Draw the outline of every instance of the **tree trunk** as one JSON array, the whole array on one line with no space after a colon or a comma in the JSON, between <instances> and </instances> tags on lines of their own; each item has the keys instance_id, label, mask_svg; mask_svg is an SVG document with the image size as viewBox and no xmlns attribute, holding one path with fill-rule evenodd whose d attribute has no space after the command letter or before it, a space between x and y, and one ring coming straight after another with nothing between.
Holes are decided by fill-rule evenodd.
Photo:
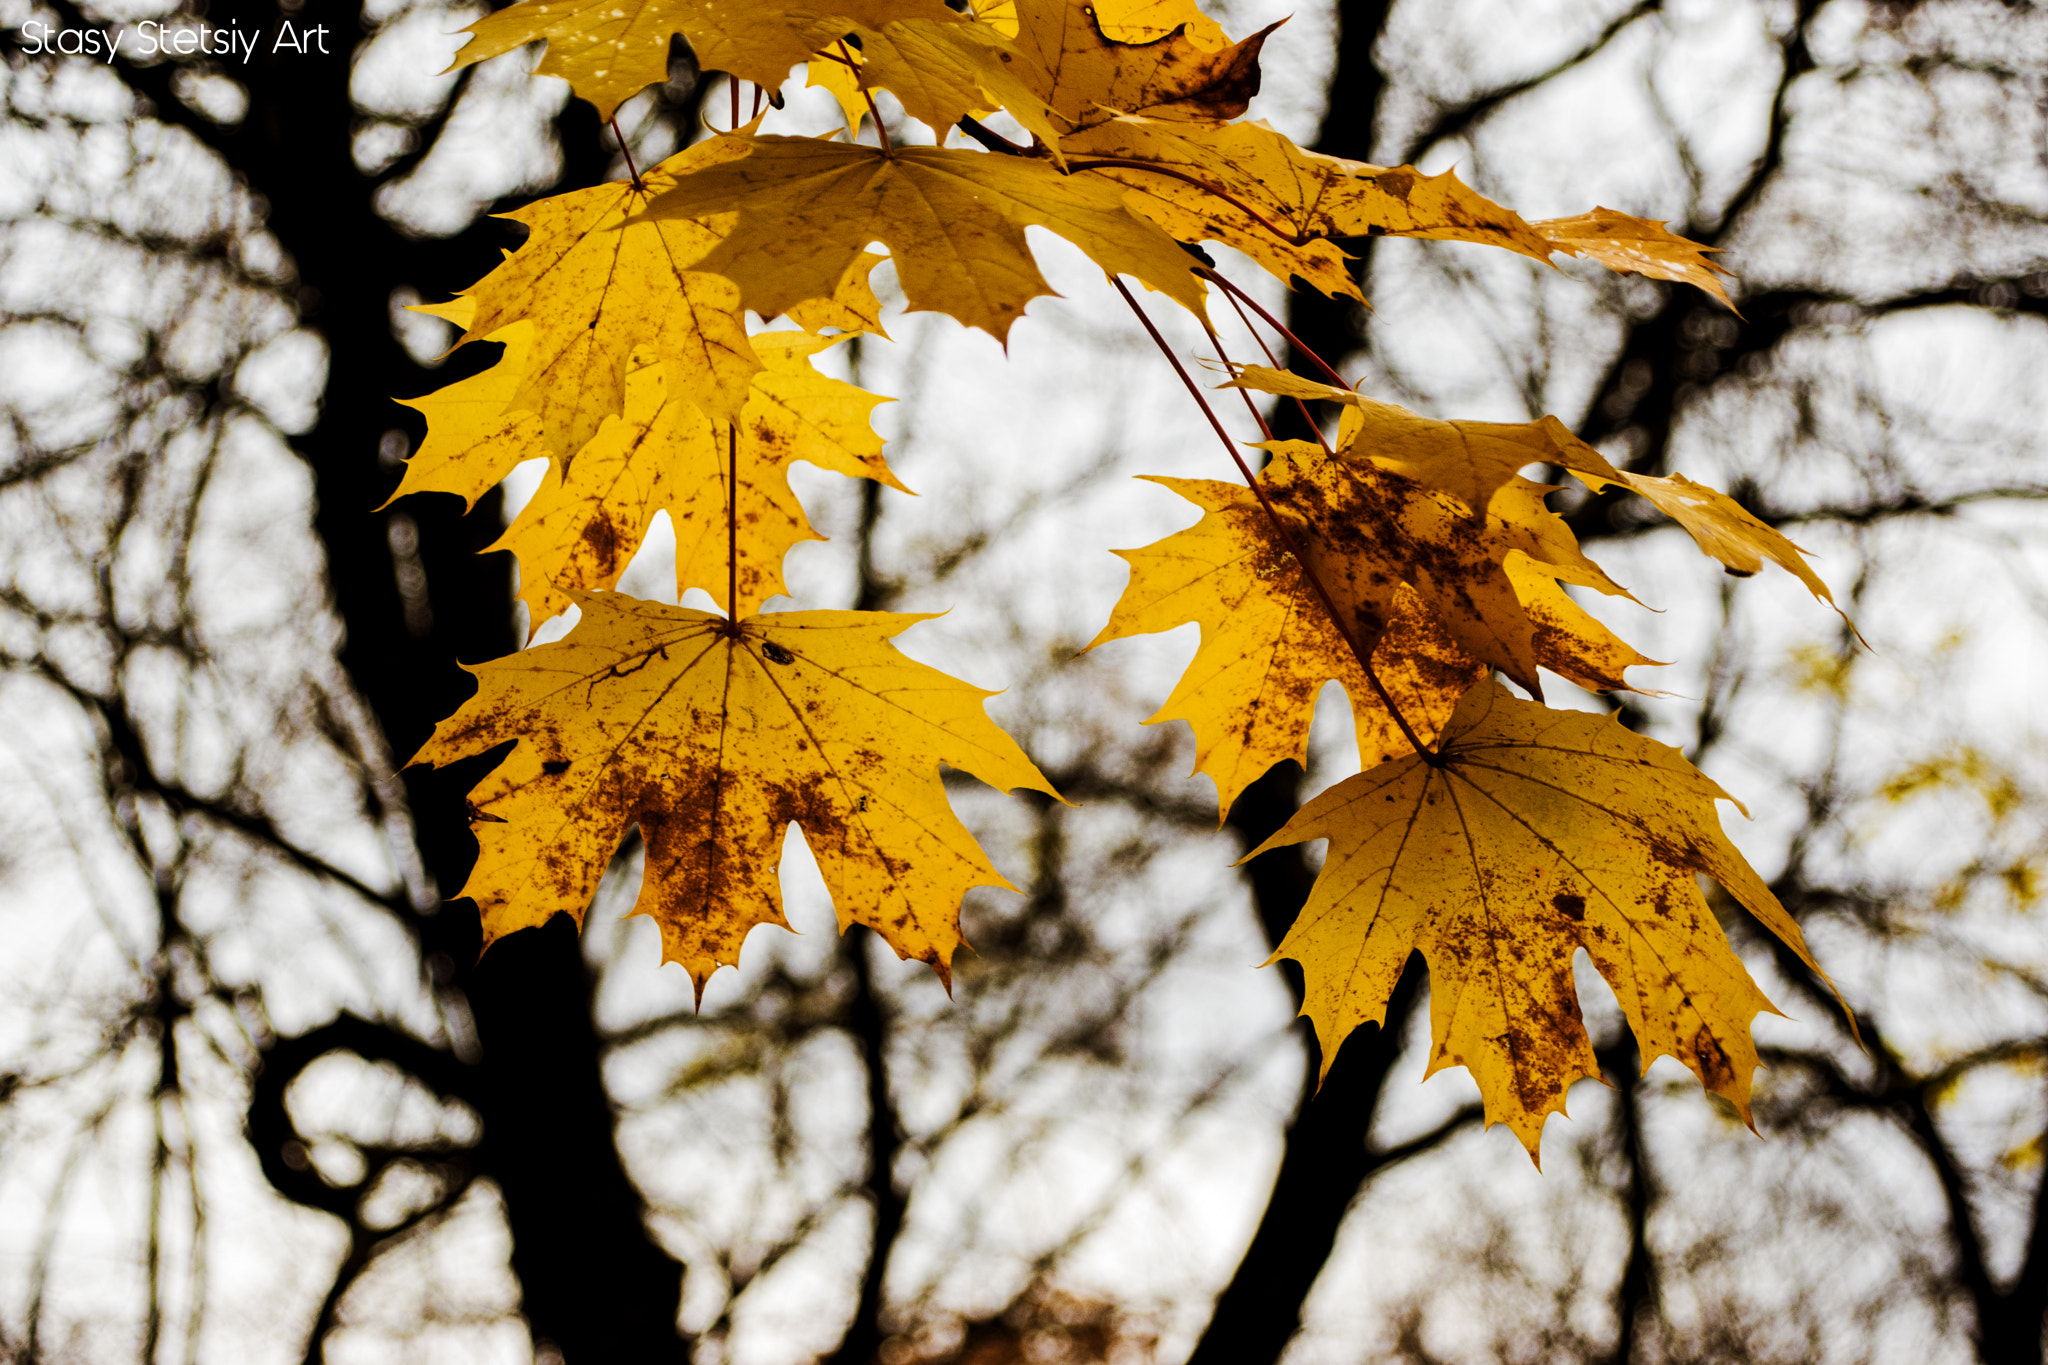
<instances>
[{"instance_id":1,"label":"tree trunk","mask_svg":"<svg viewBox=\"0 0 2048 1365\"><path fill-rule=\"evenodd\" d=\"M414 498L391 514L374 511L396 484L396 469L378 453L388 431L420 432L417 415L392 403L462 374L460 366L428 378L394 339L389 314L392 290L416 279L435 298L487 271L511 230L484 222L450 243L413 242L377 215L370 199L377 183L353 164L349 47L365 29L359 2L312 0L289 15L300 32L325 24L332 56L257 53L238 73L249 85L250 109L238 128L207 137L268 204L270 225L298 267L305 317L325 334L331 358L319 422L296 445L315 477L315 527L325 552L334 607L347 633L340 660L401 763L473 688L457 665L517 649L509 558L475 554L500 528L494 497L466 518L453 497ZM536 1340L552 1342L570 1363L682 1359L676 1326L682 1269L646 1232L642 1198L619 1160L593 1016L591 984L572 927L559 917L545 929L508 938L479 963L477 912L467 904L427 911L415 925L426 966L451 974L474 1018L480 1055L463 1090L483 1121L475 1166L501 1189L527 1318ZM475 855L463 795L481 763L405 776L422 864L445 894L459 888ZM561 120L566 189L596 182L609 160L592 110L574 102ZM280 11L244 0L215 3L214 22L275 29ZM166 65L127 74L174 117Z\"/></svg>"}]
</instances>

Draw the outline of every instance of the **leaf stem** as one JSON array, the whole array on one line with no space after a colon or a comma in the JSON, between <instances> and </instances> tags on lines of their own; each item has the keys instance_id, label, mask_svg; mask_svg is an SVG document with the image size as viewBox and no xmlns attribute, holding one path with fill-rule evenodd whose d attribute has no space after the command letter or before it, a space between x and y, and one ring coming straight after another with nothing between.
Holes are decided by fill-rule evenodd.
<instances>
[{"instance_id":1,"label":"leaf stem","mask_svg":"<svg viewBox=\"0 0 2048 1365\"><path fill-rule=\"evenodd\" d=\"M1203 412L1260 505L1279 539L1300 567L1330 621L1352 653L1373 690L1415 752L1428 766L1441 767L1445 761L1416 735L1373 668L1367 654L1337 608L1329 592L1290 529L1286 526L1200 389L1122 280L1112 275L1111 281Z\"/></svg>"},{"instance_id":2,"label":"leaf stem","mask_svg":"<svg viewBox=\"0 0 2048 1365\"><path fill-rule=\"evenodd\" d=\"M875 125L881 149L886 156L892 152L891 140L861 69L854 62L843 38L838 44L841 53L847 65L853 69L856 82L867 104L870 115Z\"/></svg>"},{"instance_id":3,"label":"leaf stem","mask_svg":"<svg viewBox=\"0 0 2048 1365\"><path fill-rule=\"evenodd\" d=\"M610 126L626 164L632 185L635 190L644 193L646 188L636 166L628 143L621 131L614 115L609 121Z\"/></svg>"},{"instance_id":4,"label":"leaf stem","mask_svg":"<svg viewBox=\"0 0 2048 1365\"><path fill-rule=\"evenodd\" d=\"M1283 368L1271 348L1255 328L1234 294L1225 290L1224 297L1274 369ZM1291 399L1299 411L1307 427L1314 435L1326 457L1335 454L1304 399L1297 397ZM1220 357L1229 363L1219 338L1216 343ZM1262 420L1262 430L1266 426Z\"/></svg>"},{"instance_id":5,"label":"leaf stem","mask_svg":"<svg viewBox=\"0 0 2048 1365\"><path fill-rule=\"evenodd\" d=\"M736 130L740 123L740 106L739 79L729 75L728 80L730 123L731 128Z\"/></svg>"},{"instance_id":6,"label":"leaf stem","mask_svg":"<svg viewBox=\"0 0 2048 1365\"><path fill-rule=\"evenodd\" d=\"M1264 415L1260 412L1247 389L1239 387L1237 389L1251 416L1268 442L1274 441L1274 434ZM1224 364L1235 374L1237 369L1227 353L1220 337L1207 318L1200 318L1201 325ZM1331 453L1325 445L1325 454Z\"/></svg>"},{"instance_id":7,"label":"leaf stem","mask_svg":"<svg viewBox=\"0 0 2048 1365\"><path fill-rule=\"evenodd\" d=\"M727 609L729 621L729 631L736 634L738 619L737 497L737 413L728 424L728 535L729 591Z\"/></svg>"},{"instance_id":8,"label":"leaf stem","mask_svg":"<svg viewBox=\"0 0 2048 1365\"><path fill-rule=\"evenodd\" d=\"M1319 368L1337 385L1349 389L1350 385L1339 372L1254 299L1215 270L1204 270L1199 272L1219 285L1225 292L1242 301L1285 338L1295 350Z\"/></svg>"}]
</instances>

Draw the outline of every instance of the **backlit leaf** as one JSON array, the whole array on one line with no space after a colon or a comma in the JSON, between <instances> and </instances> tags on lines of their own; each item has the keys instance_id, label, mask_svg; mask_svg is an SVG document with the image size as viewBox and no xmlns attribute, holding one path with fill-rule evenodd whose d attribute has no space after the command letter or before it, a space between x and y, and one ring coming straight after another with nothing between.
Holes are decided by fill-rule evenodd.
<instances>
[{"instance_id":1,"label":"backlit leaf","mask_svg":"<svg viewBox=\"0 0 2048 1365\"><path fill-rule=\"evenodd\" d=\"M1105 627L1089 645L1201 623L1200 647L1167 701L1148 723L1186 719L1196 739L1196 769L1215 780L1222 819L1246 786L1283 760L1304 761L1317 695L1332 680L1343 686L1351 701L1361 762L1368 766L1411 749L1250 490L1234 483L1153 478L1205 510L1198 524L1143 549L1116 552L1130 565L1130 581ZM1412 591L1396 590L1394 609L1372 652L1375 670L1412 727L1426 740L1434 735L1466 688L1484 673L1484 667L1460 650Z\"/></svg>"},{"instance_id":2,"label":"backlit leaf","mask_svg":"<svg viewBox=\"0 0 2048 1365\"><path fill-rule=\"evenodd\" d=\"M738 466L738 611L744 616L785 589L782 566L789 548L818 537L788 483L789 467L800 460L846 476L871 478L908 493L882 462L882 440L869 426L869 415L882 399L813 370L808 358L832 343L799 333L770 332L754 338L764 364L737 419L737 451L729 449L729 426L666 394L658 366L645 365L629 378L626 410L568 462L557 462L494 549L511 550L521 563L521 599L528 604L530 630L569 607L573 590L612 589L644 540L656 514L666 512L675 538L676 593L702 588L723 609L729 593L728 471Z\"/></svg>"},{"instance_id":3,"label":"backlit leaf","mask_svg":"<svg viewBox=\"0 0 2048 1365\"><path fill-rule=\"evenodd\" d=\"M1296 274L1327 294L1360 297L1343 263L1349 258L1331 239L1388 235L1476 242L1547 260L1552 246L1511 211L1470 190L1450 171L1427 177L1408 167L1384 168L1305 151L1263 122L1234 123L1220 128L1124 116L1062 139L1071 164L1131 188L1132 206L1182 241L1215 240L1241 250L1283 281Z\"/></svg>"},{"instance_id":4,"label":"backlit leaf","mask_svg":"<svg viewBox=\"0 0 2048 1365\"><path fill-rule=\"evenodd\" d=\"M921 616L825 611L756 615L733 626L722 616L607 594L578 594L583 617L566 639L476 667L479 692L441 726L413 761L439 765L515 740L517 744L469 798L480 856L462 892L481 908L486 943L564 911L580 921L626 830L637 826L647 846L642 888L635 909L661 927L664 961L682 962L700 991L713 970L736 962L749 929L784 924L778 870L785 833L797 823L822 873L843 929L858 922L874 929L900 956L926 961L945 979L958 939L958 904L971 886L1008 886L949 808L941 767L964 770L1003 790L1022 787L1053 794L1042 774L982 710L989 693L905 658L887 642Z\"/></svg>"},{"instance_id":5,"label":"backlit leaf","mask_svg":"<svg viewBox=\"0 0 2048 1365\"><path fill-rule=\"evenodd\" d=\"M875 29L892 20L918 18L936 22L961 22L940 0L674 0L525 0L470 24L471 39L458 53L450 70L495 56L537 40L547 40L547 51L534 73L567 79L577 94L597 105L600 118L611 119L618 105L646 86L666 81L671 34L686 37L701 69L728 72L772 90L780 87L790 70L824 44L861 24Z\"/></svg>"},{"instance_id":6,"label":"backlit leaf","mask_svg":"<svg viewBox=\"0 0 2048 1365\"><path fill-rule=\"evenodd\" d=\"M1546 709L1483 681L1460 702L1438 745L1440 767L1410 755L1348 779L1311 801L1261 849L1328 838L1328 855L1306 906L1274 955L1300 962L1326 1072L1345 1036L1361 1023L1383 1021L1388 996L1411 952L1421 952L1431 973L1432 1072L1465 1065L1479 1084L1489 1123L1505 1122L1535 1157L1545 1116L1561 1111L1571 1082L1599 1074L1572 981L1572 954L1582 948L1615 992L1646 1066L1660 1056L1674 1056L1748 1120L1750 1085L1758 1057L1748 1029L1756 1014L1774 1010L1730 948L1696 881L1710 875L1818 974L1798 928L1721 830L1713 803L1731 798L1674 750L1624 729L1610 718Z\"/></svg>"},{"instance_id":7,"label":"backlit leaf","mask_svg":"<svg viewBox=\"0 0 2048 1365\"><path fill-rule=\"evenodd\" d=\"M666 368L671 388L714 415L730 415L744 400L751 377L758 368L739 311L740 293L730 280L692 268L692 263L719 243L724 231L700 221L651 221L636 215L683 172L738 154L727 139L713 139L683 152L643 174L644 190L619 182L557 196L505 215L531 228L527 242L463 296L474 311L464 341L491 335L518 321L534 326L526 371L507 405L536 413L549 448L562 454L580 447L623 405L627 362L635 346L650 345ZM840 282L836 274L814 293L829 296Z\"/></svg>"},{"instance_id":8,"label":"backlit leaf","mask_svg":"<svg viewBox=\"0 0 2048 1365\"><path fill-rule=\"evenodd\" d=\"M1064 176L1044 161L928 147L898 147L892 151L792 136L713 138L728 145L719 163L682 177L649 205L645 222L659 223L735 213L738 219L722 242L691 267L733 279L745 306L768 317L808 298L830 295L868 242L888 245L910 310L941 311L1003 339L1030 299L1051 293L1030 254L1024 228L1045 226L1077 245L1110 275L1130 274L1193 310L1201 307L1203 287L1191 272L1192 258L1158 228L1126 211L1118 187Z\"/></svg>"},{"instance_id":9,"label":"backlit leaf","mask_svg":"<svg viewBox=\"0 0 2048 1365\"><path fill-rule=\"evenodd\" d=\"M1105 35L1091 0L1017 0L1016 48L1025 60L1018 76L1040 96L1070 132L1089 127L1121 114L1141 114L1157 119L1220 122L1241 116L1259 87L1259 53L1274 24L1239 43L1220 47L1208 46L1213 25L1197 25L1199 40L1179 26L1146 43L1120 42Z\"/></svg>"},{"instance_id":10,"label":"backlit leaf","mask_svg":"<svg viewBox=\"0 0 2048 1365\"><path fill-rule=\"evenodd\" d=\"M1707 259L1706 252L1719 250L1673 234L1661 223L1596 207L1592 212L1574 217L1539 221L1530 226L1563 254L1589 257L1618 272L1631 273L1695 285L1733 309L1718 276L1731 273Z\"/></svg>"}]
</instances>

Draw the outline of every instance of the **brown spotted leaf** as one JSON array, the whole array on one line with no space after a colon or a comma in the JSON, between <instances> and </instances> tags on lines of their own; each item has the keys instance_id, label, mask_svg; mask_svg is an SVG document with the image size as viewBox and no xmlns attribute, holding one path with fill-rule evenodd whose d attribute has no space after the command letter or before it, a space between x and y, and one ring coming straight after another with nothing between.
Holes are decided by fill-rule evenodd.
<instances>
[{"instance_id":1,"label":"brown spotted leaf","mask_svg":"<svg viewBox=\"0 0 2048 1365\"><path fill-rule=\"evenodd\" d=\"M1574 435L1553 415L1524 424L1426 418L1400 406L1365 397L1352 390L1305 379L1291 372L1248 364L1237 369L1236 378L1224 385L1288 397L1320 400L1343 404L1337 443L1349 457L1371 457L1388 467L1443 489L1474 507L1485 507L1516 472L1530 465L1554 465L1593 479L1621 480L1624 476L1595 449Z\"/></svg>"},{"instance_id":2,"label":"brown spotted leaf","mask_svg":"<svg viewBox=\"0 0 2048 1365\"><path fill-rule=\"evenodd\" d=\"M554 457L532 412L503 409L531 346L531 323L518 323L493 337L507 346L499 365L411 403L429 418L428 438L410 461L395 495L450 491L470 504L527 459L551 460L542 482L502 537L487 548L515 554L531 632L570 606L570 591L612 589L643 542L657 513L667 513L676 541L676 593L701 588L723 609L731 585L726 480L736 452L739 477L738 588L742 615L784 590L782 563L790 547L818 537L788 483L788 470L798 460L847 476L871 478L907 493L886 466L869 415L884 399L817 372L809 360L834 341L782 330L753 338L762 362L737 421L738 452L727 445L730 426L667 392L662 367L643 353L629 374L624 411L572 456Z\"/></svg>"},{"instance_id":3,"label":"brown spotted leaf","mask_svg":"<svg viewBox=\"0 0 2048 1365\"><path fill-rule=\"evenodd\" d=\"M1330 239L1388 235L1476 242L1547 260L1552 246L1516 214L1469 189L1450 171L1427 177L1409 167L1384 168L1306 151L1261 121L1216 127L1124 116L1061 139L1070 165L1129 187L1131 206L1182 241L1216 240L1241 251L1282 280L1298 275L1327 294L1360 297L1346 267L1348 256Z\"/></svg>"},{"instance_id":4,"label":"brown spotted leaf","mask_svg":"<svg viewBox=\"0 0 2048 1365\"><path fill-rule=\"evenodd\" d=\"M1835 606L1829 587L1806 562L1807 552L1722 492L1676 473L1665 478L1625 473L1620 481L1682 526L1705 554L1720 561L1731 576L1752 577L1767 558L1794 575L1819 599Z\"/></svg>"},{"instance_id":5,"label":"brown spotted leaf","mask_svg":"<svg viewBox=\"0 0 2048 1365\"><path fill-rule=\"evenodd\" d=\"M1152 43L1181 31L1194 46L1207 51L1219 51L1231 45L1223 29L1191 0L1092 0L1094 17L1103 35L1112 41L1128 44Z\"/></svg>"},{"instance_id":6,"label":"brown spotted leaf","mask_svg":"<svg viewBox=\"0 0 2048 1365\"><path fill-rule=\"evenodd\" d=\"M1217 783L1220 820L1247 786L1281 760L1304 761L1317 696L1328 681L1341 684L1351 700L1361 762L1368 766L1411 749L1251 492L1241 484L1157 478L1156 482L1205 510L1196 525L1142 549L1116 552L1131 566L1129 584L1091 648L1112 640L1200 623L1201 645L1169 698L1148 723L1186 719L1196 738L1196 769ZM1426 740L1437 733L1458 697L1486 670L1455 643L1412 591L1396 588L1393 610L1372 654L1375 669L1407 721ZM1295 524L1296 535L1313 543L1313 529Z\"/></svg>"},{"instance_id":7,"label":"brown spotted leaf","mask_svg":"<svg viewBox=\"0 0 2048 1365\"><path fill-rule=\"evenodd\" d=\"M1465 1065L1480 1086L1488 1123L1505 1122L1535 1158L1546 1115L1563 1111L1569 1085L1598 1073L1573 984L1572 955L1582 948L1615 992L1646 1066L1660 1056L1674 1056L1748 1119L1751 1078L1758 1061L1750 1021L1772 1007L1729 946L1696 881L1710 875L1818 974L1798 927L1722 832L1714 802L1733 799L1671 748L1625 730L1611 718L1553 710L1516 699L1497 683L1481 682L1459 704L1437 744L1437 764L1409 755L1348 779L1313 799L1261 849L1327 838L1328 855L1306 905L1273 957L1299 962L1326 1069L1352 1028L1385 1018L1386 1002L1411 951L1423 954L1431 976L1432 1072Z\"/></svg>"},{"instance_id":8,"label":"brown spotted leaf","mask_svg":"<svg viewBox=\"0 0 2048 1365\"><path fill-rule=\"evenodd\" d=\"M857 25L850 30L859 43L857 63L849 73L860 84L890 91L911 117L929 125L940 138L963 118L1003 108L1044 144L1055 143L1062 125L1044 100L1018 73L1028 67L1011 40L990 25L916 19L887 23L878 29ZM834 64L827 58L819 58L811 67ZM850 128L860 126L857 113L848 120ZM852 113L851 100L841 104Z\"/></svg>"},{"instance_id":9,"label":"brown spotted leaf","mask_svg":"<svg viewBox=\"0 0 2048 1365\"><path fill-rule=\"evenodd\" d=\"M1154 119L1218 123L1241 116L1260 87L1259 53L1277 23L1236 44L1215 44L1221 30L1196 15L1144 42L1118 41L1105 33L1092 0L1017 0L1015 46L1022 59L1017 73L1070 132L1094 126L1120 114L1140 114ZM1125 33L1146 27L1146 16L1121 26ZM1149 17L1154 25L1163 13L1157 11Z\"/></svg>"},{"instance_id":10,"label":"brown spotted leaf","mask_svg":"<svg viewBox=\"0 0 2048 1365\"><path fill-rule=\"evenodd\" d=\"M487 339L504 347L498 362L486 370L417 399L399 400L427 418L426 438L406 464L400 484L388 502L417 492L445 492L464 498L466 510L524 461L548 456L534 413L507 407L521 386L531 362L533 325L519 321Z\"/></svg>"},{"instance_id":11,"label":"brown spotted leaf","mask_svg":"<svg viewBox=\"0 0 2048 1365\"><path fill-rule=\"evenodd\" d=\"M1055 795L1039 770L984 713L987 692L908 659L887 642L924 616L827 611L757 615L741 620L610 594L577 594L582 618L566 639L473 668L480 689L413 758L440 766L511 741L517 745L469 796L480 856L462 893L480 906L486 943L565 911L580 921L627 829L639 828L647 850L636 911L660 925L665 960L683 963L699 990L717 967L734 964L752 927L784 923L778 869L787 828L798 824L828 886L842 928L865 923L904 957L929 962L944 979L957 946L959 898L974 885L1008 886L948 805L941 768L961 769L1004 791L1022 786Z\"/></svg>"},{"instance_id":12,"label":"brown spotted leaf","mask_svg":"<svg viewBox=\"0 0 2048 1365\"><path fill-rule=\"evenodd\" d=\"M1352 452L1330 457L1303 441L1269 444L1276 458L1259 477L1278 513L1309 529L1301 541L1315 570L1360 641L1375 640L1400 605L1402 589L1412 589L1465 654L1506 674L1533 694L1540 695L1539 665L1573 676L1579 667L1552 633L1558 619L1533 616L1509 573L1510 562L1526 562L1547 576L1618 596L1626 593L1580 551L1566 524L1543 504L1549 488L1513 475L1479 506L1399 465Z\"/></svg>"}]
</instances>

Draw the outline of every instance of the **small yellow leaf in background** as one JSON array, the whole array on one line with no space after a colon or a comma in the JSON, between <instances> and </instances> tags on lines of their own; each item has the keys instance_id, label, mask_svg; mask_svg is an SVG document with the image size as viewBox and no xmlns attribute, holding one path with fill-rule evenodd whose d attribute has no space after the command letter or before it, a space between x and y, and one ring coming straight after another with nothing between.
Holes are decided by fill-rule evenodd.
<instances>
[{"instance_id":1,"label":"small yellow leaf in background","mask_svg":"<svg viewBox=\"0 0 2048 1365\"><path fill-rule=\"evenodd\" d=\"M2001 1154L1999 1161L2000 1166L2009 1171L2031 1172L2041 1167L2043 1163L2044 1151L2048 1151L2048 1135L2038 1134Z\"/></svg>"},{"instance_id":2,"label":"small yellow leaf in background","mask_svg":"<svg viewBox=\"0 0 2048 1365\"><path fill-rule=\"evenodd\" d=\"M983 711L989 693L905 658L887 641L925 616L827 611L762 614L733 624L712 614L609 594L578 594L582 618L566 639L473 668L480 688L412 760L440 766L516 739L518 745L470 794L480 858L462 892L481 909L486 943L566 911L580 922L625 831L637 825L647 846L644 881L634 913L652 916L662 932L664 960L683 963L699 990L718 966L735 964L748 931L759 924L784 925L778 870L787 827L798 824L829 888L841 928L865 923L902 956L928 962L945 979L959 939L957 906L971 886L1008 886L949 807L941 767L961 769L1004 791L1022 787L1056 795L1039 770Z\"/></svg>"},{"instance_id":3,"label":"small yellow leaf in background","mask_svg":"<svg viewBox=\"0 0 2048 1365\"><path fill-rule=\"evenodd\" d=\"M1660 1055L1677 1057L1748 1121L1751 1077L1758 1062L1749 1024L1771 1006L1733 952L1701 893L1697 876L1710 875L1819 975L1797 926L1724 835L1713 803L1731 798L1669 747L1629 732L1609 717L1557 711L1516 699L1497 683L1481 682L1460 702L1437 746L1441 767L1411 755L1348 779L1315 798L1259 849L1328 838L1328 856L1305 908L1273 956L1300 962L1326 1071L1352 1028L1384 1019L1386 1001L1411 951L1422 952L1431 976L1432 1072L1465 1065L1481 1089L1488 1123L1505 1122L1535 1158L1545 1116L1562 1110L1571 1082L1599 1074L1572 983L1572 954L1582 948L1614 990L1646 1067Z\"/></svg>"}]
</instances>

